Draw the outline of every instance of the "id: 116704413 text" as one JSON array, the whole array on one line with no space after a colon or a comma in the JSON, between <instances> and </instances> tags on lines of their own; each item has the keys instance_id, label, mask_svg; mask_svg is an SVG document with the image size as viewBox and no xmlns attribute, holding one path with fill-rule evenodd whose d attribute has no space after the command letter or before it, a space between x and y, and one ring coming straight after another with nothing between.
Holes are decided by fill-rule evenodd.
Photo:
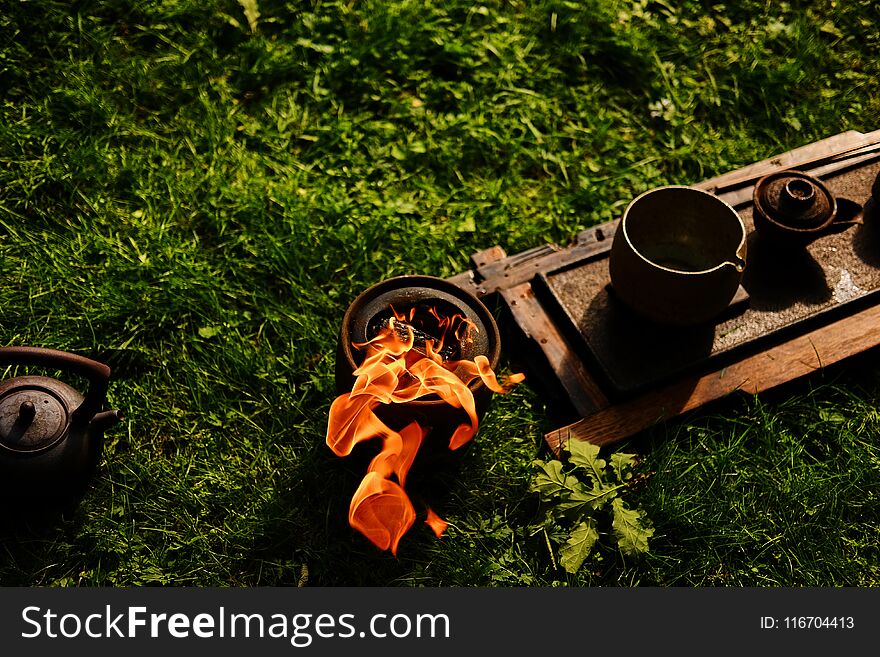
<instances>
[{"instance_id":1,"label":"id: 116704413 text","mask_svg":"<svg viewBox=\"0 0 880 657\"><path fill-rule=\"evenodd\" d=\"M760 620L760 629L813 630L840 630L855 629L854 617L850 616L787 616L780 619L770 616L763 616Z\"/></svg>"}]
</instances>

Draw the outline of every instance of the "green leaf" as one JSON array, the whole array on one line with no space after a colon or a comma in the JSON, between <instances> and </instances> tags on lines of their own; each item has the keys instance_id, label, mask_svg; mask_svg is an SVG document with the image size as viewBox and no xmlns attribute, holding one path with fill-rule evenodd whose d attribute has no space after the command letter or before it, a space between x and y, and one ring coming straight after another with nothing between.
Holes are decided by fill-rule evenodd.
<instances>
[{"instance_id":1,"label":"green leaf","mask_svg":"<svg viewBox=\"0 0 880 657\"><path fill-rule=\"evenodd\" d=\"M239 4L243 9L251 31L253 33L257 32L258 20L260 16L257 0L238 0Z\"/></svg>"},{"instance_id":2,"label":"green leaf","mask_svg":"<svg viewBox=\"0 0 880 657\"><path fill-rule=\"evenodd\" d=\"M317 43L307 38L301 37L296 40L296 45L309 49L322 54L330 54L334 52L335 48L331 45Z\"/></svg>"},{"instance_id":3,"label":"green leaf","mask_svg":"<svg viewBox=\"0 0 880 657\"><path fill-rule=\"evenodd\" d=\"M833 21L829 20L820 26L820 31L831 35L839 39L845 38L843 32L835 25Z\"/></svg>"},{"instance_id":4,"label":"green leaf","mask_svg":"<svg viewBox=\"0 0 880 657\"><path fill-rule=\"evenodd\" d=\"M598 482L602 482L602 470L606 467L606 462L598 457L600 450L599 446L585 441L575 440L569 440L567 450L570 455L570 460L573 464L582 468Z\"/></svg>"},{"instance_id":5,"label":"green leaf","mask_svg":"<svg viewBox=\"0 0 880 657\"><path fill-rule=\"evenodd\" d=\"M632 478L632 470L637 462L637 457L635 454L621 453L613 453L610 458L610 462L611 468L617 480L622 483Z\"/></svg>"},{"instance_id":6,"label":"green leaf","mask_svg":"<svg viewBox=\"0 0 880 657\"><path fill-rule=\"evenodd\" d=\"M562 471L563 465L559 460L551 460L545 463L538 461L533 462L539 470L534 479L531 486L531 491L540 493L544 497L548 498L561 493L568 493L571 489L566 485L567 475Z\"/></svg>"},{"instance_id":7,"label":"green leaf","mask_svg":"<svg viewBox=\"0 0 880 657\"><path fill-rule=\"evenodd\" d=\"M827 422L838 424L847 422L847 417L839 412L831 411L824 409L819 409L819 416L822 421Z\"/></svg>"},{"instance_id":8,"label":"green leaf","mask_svg":"<svg viewBox=\"0 0 880 657\"><path fill-rule=\"evenodd\" d=\"M467 232L471 233L476 231L476 224L474 216L469 215L460 223L458 225L455 229L459 232Z\"/></svg>"},{"instance_id":9,"label":"green leaf","mask_svg":"<svg viewBox=\"0 0 880 657\"><path fill-rule=\"evenodd\" d=\"M642 511L627 508L621 499L617 498L612 501L614 519L612 523L612 529L622 553L628 556L635 556L646 553L648 549L648 539L654 534L654 530L648 523Z\"/></svg>"},{"instance_id":10,"label":"green leaf","mask_svg":"<svg viewBox=\"0 0 880 657\"><path fill-rule=\"evenodd\" d=\"M796 131L801 131L802 125L800 121L797 117L793 115L788 115L790 116L783 117L782 121L792 127Z\"/></svg>"},{"instance_id":11,"label":"green leaf","mask_svg":"<svg viewBox=\"0 0 880 657\"><path fill-rule=\"evenodd\" d=\"M594 518L589 518L574 529L569 538L560 550L560 565L569 573L577 572L591 551L599 536Z\"/></svg>"},{"instance_id":12,"label":"green leaf","mask_svg":"<svg viewBox=\"0 0 880 657\"><path fill-rule=\"evenodd\" d=\"M604 485L595 481L591 489L579 481L568 497L557 504L557 509L566 515L578 517L590 511L600 509L617 496L618 487Z\"/></svg>"}]
</instances>

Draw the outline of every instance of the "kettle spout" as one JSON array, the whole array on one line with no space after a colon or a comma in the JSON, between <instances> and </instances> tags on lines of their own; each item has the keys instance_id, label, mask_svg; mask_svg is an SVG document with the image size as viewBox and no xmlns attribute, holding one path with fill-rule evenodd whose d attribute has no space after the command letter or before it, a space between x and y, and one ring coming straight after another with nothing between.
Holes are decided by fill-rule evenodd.
<instances>
[{"instance_id":1,"label":"kettle spout","mask_svg":"<svg viewBox=\"0 0 880 657\"><path fill-rule=\"evenodd\" d=\"M97 413L92 419L90 423L90 427L100 431L102 431L119 422L125 421L125 413L121 410L116 410L110 410Z\"/></svg>"}]
</instances>

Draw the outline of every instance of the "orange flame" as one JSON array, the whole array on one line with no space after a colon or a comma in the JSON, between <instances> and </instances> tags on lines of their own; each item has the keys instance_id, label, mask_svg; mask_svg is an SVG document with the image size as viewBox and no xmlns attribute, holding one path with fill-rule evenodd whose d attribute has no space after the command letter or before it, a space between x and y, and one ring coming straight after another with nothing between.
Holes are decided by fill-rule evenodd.
<instances>
[{"instance_id":1,"label":"orange flame","mask_svg":"<svg viewBox=\"0 0 880 657\"><path fill-rule=\"evenodd\" d=\"M470 341L475 325L460 315L444 318L432 307L428 312L436 321L439 339L425 338L423 346L417 346L412 324L416 314L415 305L406 316L392 309L392 315L378 334L366 343L354 344L355 348L367 351L364 361L354 372L356 380L350 393L338 397L331 406L326 439L327 445L339 456L349 455L358 443L381 437L382 449L369 465L367 473L352 499L349 512L349 523L380 549L396 553L400 539L414 523L416 513L404 489L406 477L427 432L415 421L398 432L392 430L376 415L375 410L384 405L409 403L430 395L435 395L451 406L463 410L469 419L456 428L449 441L449 448L455 450L470 441L476 432L479 424L474 397L468 385L478 377L493 392L504 393L525 378L522 374L511 375L503 384L499 383L486 356L478 355L473 361L444 359L444 342L450 332L459 344ZM429 509L426 521L438 537L445 531L447 523Z\"/></svg>"},{"instance_id":2,"label":"orange flame","mask_svg":"<svg viewBox=\"0 0 880 657\"><path fill-rule=\"evenodd\" d=\"M427 517L425 522L433 531L438 538L440 538L448 527L448 522L443 519L439 516L429 507L427 510Z\"/></svg>"}]
</instances>

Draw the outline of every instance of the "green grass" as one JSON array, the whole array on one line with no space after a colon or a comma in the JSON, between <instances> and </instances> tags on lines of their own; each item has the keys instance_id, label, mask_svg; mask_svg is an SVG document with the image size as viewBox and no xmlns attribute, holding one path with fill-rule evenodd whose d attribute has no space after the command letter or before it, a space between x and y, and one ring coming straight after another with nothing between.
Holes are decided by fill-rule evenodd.
<instances>
[{"instance_id":1,"label":"green grass","mask_svg":"<svg viewBox=\"0 0 880 657\"><path fill-rule=\"evenodd\" d=\"M398 558L379 552L347 527L347 506L361 471L324 447L338 325L347 304L364 288L391 275L417 273L445 276L466 270L470 253L497 244L512 254L551 241L565 243L584 227L614 218L634 195L655 185L696 181L848 129L880 128L880 11L874 1L790 3L540 2L260 2L257 29L252 31L238 1L15 2L0 17L0 343L55 347L106 359L115 367L109 402L128 410L129 422L109 432L99 473L76 512L50 526L10 526L0 533L0 583L7 585L498 585L880 585L877 377L843 372L773 399L748 400L656 429L623 447L640 451L652 476L632 498L643 505L657 528L650 556L634 564L603 550L575 577L554 568L528 488L543 431L557 424L536 391L524 384L495 401L473 445L451 464L413 479L414 497L429 500L452 524L441 541L419 524L403 540Z\"/></svg>"}]
</instances>

